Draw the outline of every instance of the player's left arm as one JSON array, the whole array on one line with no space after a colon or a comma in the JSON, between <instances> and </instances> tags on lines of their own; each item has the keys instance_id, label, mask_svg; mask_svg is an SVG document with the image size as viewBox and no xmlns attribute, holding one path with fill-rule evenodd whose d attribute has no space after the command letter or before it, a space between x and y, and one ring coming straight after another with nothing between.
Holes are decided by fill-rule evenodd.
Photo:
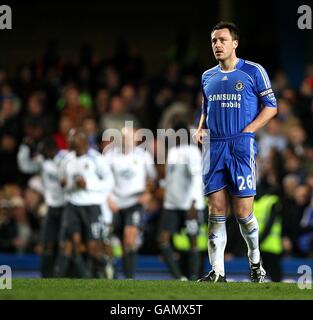
<instances>
[{"instance_id":1,"label":"player's left arm","mask_svg":"<svg viewBox=\"0 0 313 320\"><path fill-rule=\"evenodd\" d=\"M251 122L248 126L247 125L243 131L244 132L250 132L254 133L256 132L267 124L277 113L277 108L273 108L271 107L265 106L255 120Z\"/></svg>"},{"instance_id":2,"label":"player's left arm","mask_svg":"<svg viewBox=\"0 0 313 320\"><path fill-rule=\"evenodd\" d=\"M272 89L270 81L268 76L265 70L262 66L258 65L256 72L254 77L255 83L254 82L256 92L263 107L261 111L255 119L249 124L244 128L243 132L256 132L267 124L278 112L276 99Z\"/></svg>"}]
</instances>

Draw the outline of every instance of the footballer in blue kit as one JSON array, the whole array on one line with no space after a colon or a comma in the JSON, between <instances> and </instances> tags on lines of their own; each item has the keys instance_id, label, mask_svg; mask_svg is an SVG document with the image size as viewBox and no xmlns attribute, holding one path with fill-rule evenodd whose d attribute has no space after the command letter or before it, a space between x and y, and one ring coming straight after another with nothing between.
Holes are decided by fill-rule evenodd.
<instances>
[{"instance_id":1,"label":"footballer in blue kit","mask_svg":"<svg viewBox=\"0 0 313 320\"><path fill-rule=\"evenodd\" d=\"M268 75L264 68L259 64L236 57L239 38L237 26L232 23L226 22L220 22L213 29L211 35L212 48L215 57L219 64L203 73L201 81L201 85L203 96L202 112L198 128L195 134L197 141L207 146L209 153L209 159L205 159L203 166L203 176L204 192L208 197L209 208L208 237L208 253L212 269L207 276L198 281L204 281L217 282L226 281L224 266L224 252L226 244L226 216L229 206L227 196L231 196L234 212L238 221L241 233L247 244L251 281L256 282L263 282L266 274L261 262L258 239L258 224L253 214L253 203L256 192L256 161L257 149L255 137L256 131L263 127L277 112L277 105Z\"/></svg>"},{"instance_id":2,"label":"footballer in blue kit","mask_svg":"<svg viewBox=\"0 0 313 320\"><path fill-rule=\"evenodd\" d=\"M256 118L260 111L261 104L272 108L276 108L276 101L266 71L258 64L248 61L242 59L238 59L233 71L223 71L219 65L205 72L202 77L203 100L202 113L206 118L206 126L210 131L210 171L204 175L204 185L205 195L221 189L227 188L231 194L238 196L254 196L256 193L255 163L256 153L255 133L251 132L242 132L244 128Z\"/></svg>"}]
</instances>

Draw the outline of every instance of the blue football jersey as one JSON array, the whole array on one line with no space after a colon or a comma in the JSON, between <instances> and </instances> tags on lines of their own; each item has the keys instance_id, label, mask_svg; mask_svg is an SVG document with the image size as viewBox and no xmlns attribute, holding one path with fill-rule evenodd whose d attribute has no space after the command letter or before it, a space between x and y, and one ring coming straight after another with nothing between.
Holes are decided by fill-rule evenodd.
<instances>
[{"instance_id":1,"label":"blue football jersey","mask_svg":"<svg viewBox=\"0 0 313 320\"><path fill-rule=\"evenodd\" d=\"M245 60L239 59L237 64L234 70L228 72L221 70L219 65L212 68L203 73L201 83L203 96L202 113L206 115L206 124L212 137L228 137L240 133L250 123L257 117L261 110L261 105L276 108L277 106L275 97L267 74L264 68L259 64Z\"/></svg>"}]
</instances>

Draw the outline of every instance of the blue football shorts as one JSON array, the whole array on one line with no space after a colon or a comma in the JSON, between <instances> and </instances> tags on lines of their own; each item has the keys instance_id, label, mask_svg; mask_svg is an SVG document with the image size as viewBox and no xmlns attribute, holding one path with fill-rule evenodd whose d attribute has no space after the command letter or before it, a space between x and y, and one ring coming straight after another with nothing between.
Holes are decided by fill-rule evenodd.
<instances>
[{"instance_id":1,"label":"blue football shorts","mask_svg":"<svg viewBox=\"0 0 313 320\"><path fill-rule=\"evenodd\" d=\"M256 193L256 163L257 147L255 137L255 133L241 133L228 137L209 137L210 142L207 155L203 159L203 173L204 193L207 195L225 188L234 196L243 197L254 196Z\"/></svg>"}]
</instances>

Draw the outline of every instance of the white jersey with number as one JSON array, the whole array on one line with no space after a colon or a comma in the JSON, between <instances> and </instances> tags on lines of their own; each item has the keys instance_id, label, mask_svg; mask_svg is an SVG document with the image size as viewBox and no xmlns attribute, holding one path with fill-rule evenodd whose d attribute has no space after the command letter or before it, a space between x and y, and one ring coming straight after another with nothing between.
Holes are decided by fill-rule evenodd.
<instances>
[{"instance_id":1,"label":"white jersey with number","mask_svg":"<svg viewBox=\"0 0 313 320\"><path fill-rule=\"evenodd\" d=\"M193 201L195 201L195 206L197 210L203 210L205 206L204 200L202 178L202 160L201 153L197 146L193 145L180 145L182 146L172 147L169 151L167 161L165 183L165 191L164 208L169 209L190 210Z\"/></svg>"},{"instance_id":2,"label":"white jersey with number","mask_svg":"<svg viewBox=\"0 0 313 320\"><path fill-rule=\"evenodd\" d=\"M119 208L122 209L127 208L137 203L140 195L145 191L148 177L155 180L156 176L156 172L153 159L150 153L139 147L135 147L134 150L126 154L121 152L118 148L114 148L108 151L105 155L105 157L109 164L113 174L115 183L113 190L112 197L116 202Z\"/></svg>"},{"instance_id":3,"label":"white jersey with number","mask_svg":"<svg viewBox=\"0 0 313 320\"><path fill-rule=\"evenodd\" d=\"M107 201L107 198L113 187L114 180L110 169L102 154L90 148L87 153L81 156L74 155L63 164L62 175L66 180L65 190L67 194L67 201L75 205L81 206L88 205L101 205ZM76 186L75 180L79 175L86 181L86 189L81 189Z\"/></svg>"}]
</instances>

